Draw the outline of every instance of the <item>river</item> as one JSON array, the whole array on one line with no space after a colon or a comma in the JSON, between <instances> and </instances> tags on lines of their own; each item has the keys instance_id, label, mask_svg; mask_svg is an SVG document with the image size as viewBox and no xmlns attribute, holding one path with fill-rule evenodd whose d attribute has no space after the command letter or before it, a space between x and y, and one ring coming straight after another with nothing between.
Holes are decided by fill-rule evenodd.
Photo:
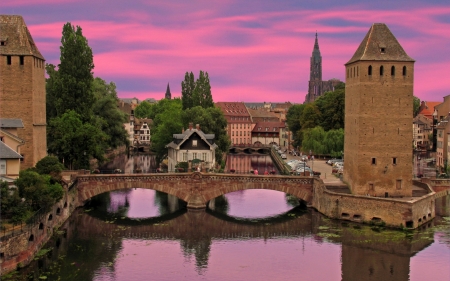
<instances>
[{"instance_id":1,"label":"river","mask_svg":"<svg viewBox=\"0 0 450 281\"><path fill-rule=\"evenodd\" d=\"M281 192L266 190L248 190L231 193L217 199L212 210L187 210L184 203L166 194L150 190L134 188L97 195L85 208L78 208L51 241L43 248L42 256L10 280L94 280L98 281L161 280L338 280L354 281L377 280L448 281L450 274L450 217L438 218L414 231L392 230L377 226L363 225L328 219L315 211L301 207L295 199Z\"/></svg>"}]
</instances>

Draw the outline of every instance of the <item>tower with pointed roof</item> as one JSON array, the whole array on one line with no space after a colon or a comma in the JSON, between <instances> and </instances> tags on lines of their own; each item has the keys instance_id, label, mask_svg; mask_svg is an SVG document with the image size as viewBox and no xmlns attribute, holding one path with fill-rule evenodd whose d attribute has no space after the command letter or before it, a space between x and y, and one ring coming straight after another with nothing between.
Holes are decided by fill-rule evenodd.
<instances>
[{"instance_id":1,"label":"tower with pointed roof","mask_svg":"<svg viewBox=\"0 0 450 281\"><path fill-rule=\"evenodd\" d=\"M385 197L403 197L412 195L412 130L411 121L412 117L414 60L408 56L402 47L386 25L382 23L375 23L371 27L353 56L346 64L345 113L345 136L344 153L345 157L344 180L349 184L352 194Z\"/></svg>"},{"instance_id":2,"label":"tower with pointed roof","mask_svg":"<svg viewBox=\"0 0 450 281\"><path fill-rule=\"evenodd\" d=\"M169 83L168 83L165 95L165 99L171 99L171 94L170 90Z\"/></svg>"},{"instance_id":3,"label":"tower with pointed roof","mask_svg":"<svg viewBox=\"0 0 450 281\"><path fill-rule=\"evenodd\" d=\"M0 118L17 118L23 121L23 128L18 129L18 136L25 141L20 150L23 157L21 165L21 169L33 167L38 161L47 155L46 128L46 102L45 79L45 60L35 44L22 16L14 15L0 15Z\"/></svg>"},{"instance_id":4,"label":"tower with pointed roof","mask_svg":"<svg viewBox=\"0 0 450 281\"><path fill-rule=\"evenodd\" d=\"M322 81L322 58L319 47L317 31L315 37L315 41L313 50L312 55L310 59L310 76L308 89L308 93L305 98L305 103L309 103L314 101L324 93L328 91L333 91L335 86L342 82L337 79L333 79L326 81Z\"/></svg>"}]
</instances>

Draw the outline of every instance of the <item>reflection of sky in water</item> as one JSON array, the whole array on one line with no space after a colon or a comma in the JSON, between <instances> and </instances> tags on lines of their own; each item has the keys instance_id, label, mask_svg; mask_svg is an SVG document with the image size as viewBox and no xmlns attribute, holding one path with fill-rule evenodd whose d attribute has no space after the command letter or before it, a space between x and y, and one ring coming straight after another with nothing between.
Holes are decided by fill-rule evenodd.
<instances>
[{"instance_id":1,"label":"reflection of sky in water","mask_svg":"<svg viewBox=\"0 0 450 281\"><path fill-rule=\"evenodd\" d=\"M125 191L111 192L110 195L111 202L109 208L108 206L108 211L113 213L117 212L119 207L124 207L127 199L129 204L127 215L127 217L132 218L144 218L155 217L160 215L159 205L155 197L156 191L148 189L142 189L138 188L136 189L132 189Z\"/></svg>"},{"instance_id":2,"label":"reflection of sky in water","mask_svg":"<svg viewBox=\"0 0 450 281\"><path fill-rule=\"evenodd\" d=\"M199 273L194 254L188 255L182 252L179 241L141 240L133 240L127 239L123 240L121 251L117 254L114 264L114 279L109 276L100 277L104 267L97 269L95 280L184 280L240 280L244 281L253 280L301 280L292 276L302 276L302 280L340 280L341 270L340 258L341 254L340 245L327 243L319 244L311 236L303 239L271 239L265 240L261 239L247 240L213 240L211 246L207 267ZM326 260L326 270L322 269Z\"/></svg>"},{"instance_id":3,"label":"reflection of sky in water","mask_svg":"<svg viewBox=\"0 0 450 281\"><path fill-rule=\"evenodd\" d=\"M259 218L277 215L288 211L294 207L287 204L285 193L271 190L261 190L253 189L251 190L246 190L229 193L225 195L227 199L229 208L227 214L230 216L250 218Z\"/></svg>"}]
</instances>

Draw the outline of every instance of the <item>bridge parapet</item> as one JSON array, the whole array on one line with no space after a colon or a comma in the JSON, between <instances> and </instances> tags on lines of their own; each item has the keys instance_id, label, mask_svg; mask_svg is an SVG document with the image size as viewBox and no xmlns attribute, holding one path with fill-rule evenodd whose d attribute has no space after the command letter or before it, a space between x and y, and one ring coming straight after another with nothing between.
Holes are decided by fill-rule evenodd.
<instances>
[{"instance_id":1,"label":"bridge parapet","mask_svg":"<svg viewBox=\"0 0 450 281\"><path fill-rule=\"evenodd\" d=\"M291 194L309 203L312 201L313 178L309 177L266 175L243 175L203 173L196 172L192 173L176 173L154 174L111 174L79 175L77 178L76 187L78 191L78 199L80 206L94 196L106 192L129 188L142 188L151 189L171 194L188 203L188 207L193 208L205 208L208 201L221 195L231 192L249 189L267 189L279 191Z\"/></svg>"}]
</instances>

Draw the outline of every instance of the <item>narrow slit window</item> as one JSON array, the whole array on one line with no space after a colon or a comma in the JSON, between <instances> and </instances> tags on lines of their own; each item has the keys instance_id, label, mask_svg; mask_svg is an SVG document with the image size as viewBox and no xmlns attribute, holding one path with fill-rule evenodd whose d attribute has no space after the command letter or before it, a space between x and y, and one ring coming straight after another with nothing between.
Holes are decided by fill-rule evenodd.
<instances>
[{"instance_id":1,"label":"narrow slit window","mask_svg":"<svg viewBox=\"0 0 450 281\"><path fill-rule=\"evenodd\" d=\"M371 76L372 74L372 68L371 64L368 68L368 75Z\"/></svg>"},{"instance_id":2,"label":"narrow slit window","mask_svg":"<svg viewBox=\"0 0 450 281\"><path fill-rule=\"evenodd\" d=\"M380 66L380 76L384 75L384 66Z\"/></svg>"},{"instance_id":3,"label":"narrow slit window","mask_svg":"<svg viewBox=\"0 0 450 281\"><path fill-rule=\"evenodd\" d=\"M8 55L6 58L7 58L7 65L11 65L12 64L11 60L12 62L11 58L12 57Z\"/></svg>"},{"instance_id":4,"label":"narrow slit window","mask_svg":"<svg viewBox=\"0 0 450 281\"><path fill-rule=\"evenodd\" d=\"M397 165L397 158L395 157L393 157L393 163L392 161L393 165Z\"/></svg>"},{"instance_id":5,"label":"narrow slit window","mask_svg":"<svg viewBox=\"0 0 450 281\"><path fill-rule=\"evenodd\" d=\"M371 161L372 165L376 165L376 158L372 158Z\"/></svg>"},{"instance_id":6,"label":"narrow slit window","mask_svg":"<svg viewBox=\"0 0 450 281\"><path fill-rule=\"evenodd\" d=\"M403 76L406 76L407 72L407 70L406 66L403 66L403 68L402 72Z\"/></svg>"},{"instance_id":7,"label":"narrow slit window","mask_svg":"<svg viewBox=\"0 0 450 281\"><path fill-rule=\"evenodd\" d=\"M395 76L395 66L392 66L391 69L391 76Z\"/></svg>"},{"instance_id":8,"label":"narrow slit window","mask_svg":"<svg viewBox=\"0 0 450 281\"><path fill-rule=\"evenodd\" d=\"M24 56L20 56L19 59L20 57L20 65L24 65Z\"/></svg>"}]
</instances>

